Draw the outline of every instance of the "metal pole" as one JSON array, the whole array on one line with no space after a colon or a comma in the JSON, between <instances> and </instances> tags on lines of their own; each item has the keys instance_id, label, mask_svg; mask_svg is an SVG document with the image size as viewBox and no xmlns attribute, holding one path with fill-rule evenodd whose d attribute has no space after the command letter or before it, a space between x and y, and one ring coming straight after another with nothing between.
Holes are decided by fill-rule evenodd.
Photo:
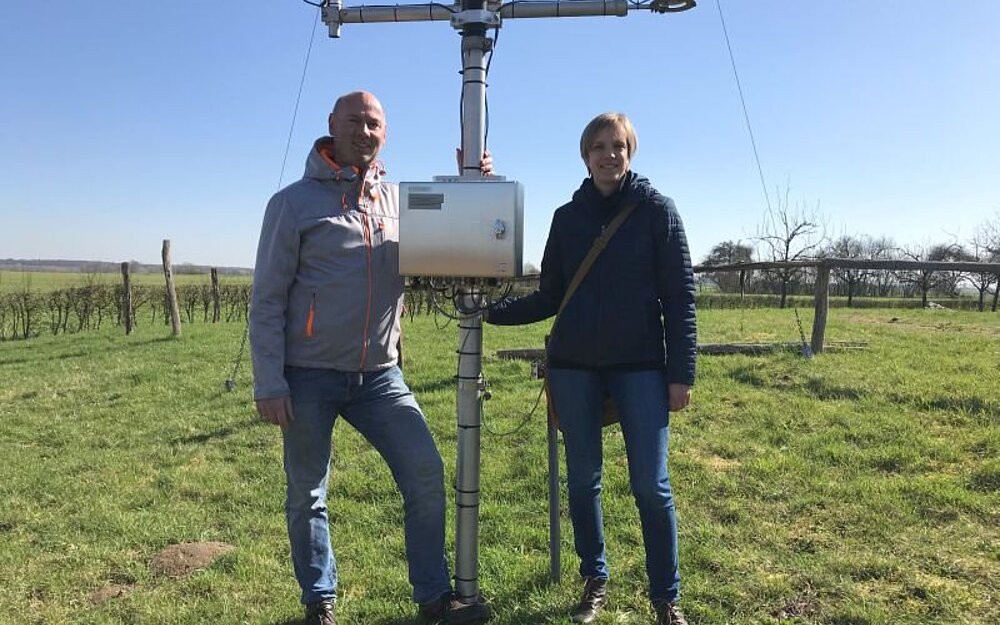
<instances>
[{"instance_id":1,"label":"metal pole","mask_svg":"<svg viewBox=\"0 0 1000 625\"><path fill-rule=\"evenodd\" d=\"M462 318L459 328L457 411L457 422L458 430L456 476L456 558L455 571L456 593L463 603L475 603L479 601L478 569L478 532L479 526L481 402L482 387L481 364L482 329L481 319L478 313ZM464 304L472 304L475 296L471 292L463 296Z\"/></svg>"},{"instance_id":2,"label":"metal pole","mask_svg":"<svg viewBox=\"0 0 1000 625\"><path fill-rule=\"evenodd\" d=\"M463 315L459 328L457 409L458 435L456 478L456 540L455 581L456 593L460 601L470 606L467 610L482 610L481 620L486 620L490 614L481 601L478 579L478 563L480 480L481 397L484 391L481 372L482 318L479 312ZM462 27L461 49L463 62L462 111L462 177L477 177L482 176L479 165L485 142L486 57L490 44L484 23L469 23ZM476 312L481 304L480 293L474 284L462 290L460 298L463 310ZM485 10L484 0L463 0L463 10Z\"/></svg>"},{"instance_id":3,"label":"metal pole","mask_svg":"<svg viewBox=\"0 0 1000 625\"><path fill-rule=\"evenodd\" d=\"M549 528L550 578L553 583L558 583L561 576L561 552L560 537L561 533L560 510L559 467L558 427L553 412L551 400L547 398L548 412L547 436L548 450Z\"/></svg>"}]
</instances>

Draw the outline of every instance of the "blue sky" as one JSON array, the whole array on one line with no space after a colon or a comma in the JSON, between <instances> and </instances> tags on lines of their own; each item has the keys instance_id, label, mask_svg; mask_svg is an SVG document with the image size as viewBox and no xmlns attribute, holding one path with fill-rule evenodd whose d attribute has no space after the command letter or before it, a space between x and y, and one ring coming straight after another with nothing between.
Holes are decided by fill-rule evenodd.
<instances>
[{"instance_id":1,"label":"blue sky","mask_svg":"<svg viewBox=\"0 0 1000 625\"><path fill-rule=\"evenodd\" d=\"M264 205L277 184L316 9L296 0L49 3L9 0L0 5L0 257L158 261L162 238L172 239L174 262L251 266ZM832 233L887 235L904 245L970 238L977 225L1000 211L1000 1L905 0L817 2L794 0L722 0L769 193L788 184L793 205L819 205ZM751 238L767 209L714 0L702 0L695 10L669 16L634 10L626 17L507 20L501 30L489 80L490 145L500 173L524 183L526 191L525 259L538 264L553 210L568 199L586 173L577 151L580 130L598 112L617 109L632 116L640 139L633 167L678 203L696 260L721 240ZM364 87L380 96L389 118L389 138L383 156L393 180L421 180L455 171L453 148L458 145L459 38L446 22L344 25L341 40L328 39L322 23L317 29L283 183L299 178L310 143L326 131L326 115L336 95Z\"/></svg>"}]
</instances>

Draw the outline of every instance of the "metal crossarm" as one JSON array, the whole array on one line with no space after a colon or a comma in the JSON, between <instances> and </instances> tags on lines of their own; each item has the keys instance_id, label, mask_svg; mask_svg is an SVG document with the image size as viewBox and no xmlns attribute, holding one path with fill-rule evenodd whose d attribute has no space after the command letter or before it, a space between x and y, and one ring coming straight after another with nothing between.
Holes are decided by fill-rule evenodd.
<instances>
[{"instance_id":1,"label":"metal crossarm","mask_svg":"<svg viewBox=\"0 0 1000 625\"><path fill-rule=\"evenodd\" d=\"M641 2L626 0L514 0L506 3L487 2L484 9L463 9L461 3L447 4L437 3L343 6L342 0L332 0L323 6L322 17L329 29L329 37L339 38L341 24L438 21L449 21L457 28L472 22L498 27L500 19L596 16L626 16L629 10L648 10L659 13L683 11L695 7L695 0L649 0Z\"/></svg>"}]
</instances>

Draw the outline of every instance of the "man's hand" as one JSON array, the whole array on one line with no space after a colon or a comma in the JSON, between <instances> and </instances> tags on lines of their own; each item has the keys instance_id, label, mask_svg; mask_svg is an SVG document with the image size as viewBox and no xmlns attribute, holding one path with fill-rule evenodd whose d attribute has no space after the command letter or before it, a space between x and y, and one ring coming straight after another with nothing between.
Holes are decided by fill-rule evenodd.
<instances>
[{"instance_id":1,"label":"man's hand","mask_svg":"<svg viewBox=\"0 0 1000 625\"><path fill-rule=\"evenodd\" d=\"M485 176L489 176L493 175L493 160L490 153L487 149L483 154L480 164L480 171ZM460 176L463 172L463 152L461 148L456 148L456 158Z\"/></svg>"},{"instance_id":2,"label":"man's hand","mask_svg":"<svg viewBox=\"0 0 1000 625\"><path fill-rule=\"evenodd\" d=\"M669 410L672 412L683 410L690 403L691 393L691 388L689 385L677 383L668 383L669 405Z\"/></svg>"},{"instance_id":3,"label":"man's hand","mask_svg":"<svg viewBox=\"0 0 1000 625\"><path fill-rule=\"evenodd\" d=\"M282 397L262 399L256 400L256 408L262 419L272 424L280 426L282 430L286 430L294 419L290 395Z\"/></svg>"}]
</instances>

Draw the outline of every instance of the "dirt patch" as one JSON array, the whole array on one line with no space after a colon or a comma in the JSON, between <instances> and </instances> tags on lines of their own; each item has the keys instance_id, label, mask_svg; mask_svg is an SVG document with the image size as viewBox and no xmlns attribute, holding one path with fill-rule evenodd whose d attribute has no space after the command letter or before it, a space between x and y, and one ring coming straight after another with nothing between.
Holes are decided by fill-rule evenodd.
<instances>
[{"instance_id":1,"label":"dirt patch","mask_svg":"<svg viewBox=\"0 0 1000 625\"><path fill-rule=\"evenodd\" d=\"M150 567L154 574L170 577L182 577L188 575L197 570L206 568L223 555L233 550L233 546L225 543L217 542L196 542L194 543L181 543L168 546L154 557L151 562Z\"/></svg>"},{"instance_id":2,"label":"dirt patch","mask_svg":"<svg viewBox=\"0 0 1000 625\"><path fill-rule=\"evenodd\" d=\"M135 588L133 585L119 584L112 583L92 593L89 598L90 602L96 605L99 605L113 599L126 596L132 592Z\"/></svg>"},{"instance_id":3,"label":"dirt patch","mask_svg":"<svg viewBox=\"0 0 1000 625\"><path fill-rule=\"evenodd\" d=\"M703 464L710 469L716 472L722 472L732 470L740 467L740 461L733 459L725 458L710 452L705 452L688 450L688 454L694 459Z\"/></svg>"},{"instance_id":4,"label":"dirt patch","mask_svg":"<svg viewBox=\"0 0 1000 625\"><path fill-rule=\"evenodd\" d=\"M810 595L803 595L792 599L784 606L771 612L771 616L779 621L811 616L817 612L819 607L815 597Z\"/></svg>"}]
</instances>

